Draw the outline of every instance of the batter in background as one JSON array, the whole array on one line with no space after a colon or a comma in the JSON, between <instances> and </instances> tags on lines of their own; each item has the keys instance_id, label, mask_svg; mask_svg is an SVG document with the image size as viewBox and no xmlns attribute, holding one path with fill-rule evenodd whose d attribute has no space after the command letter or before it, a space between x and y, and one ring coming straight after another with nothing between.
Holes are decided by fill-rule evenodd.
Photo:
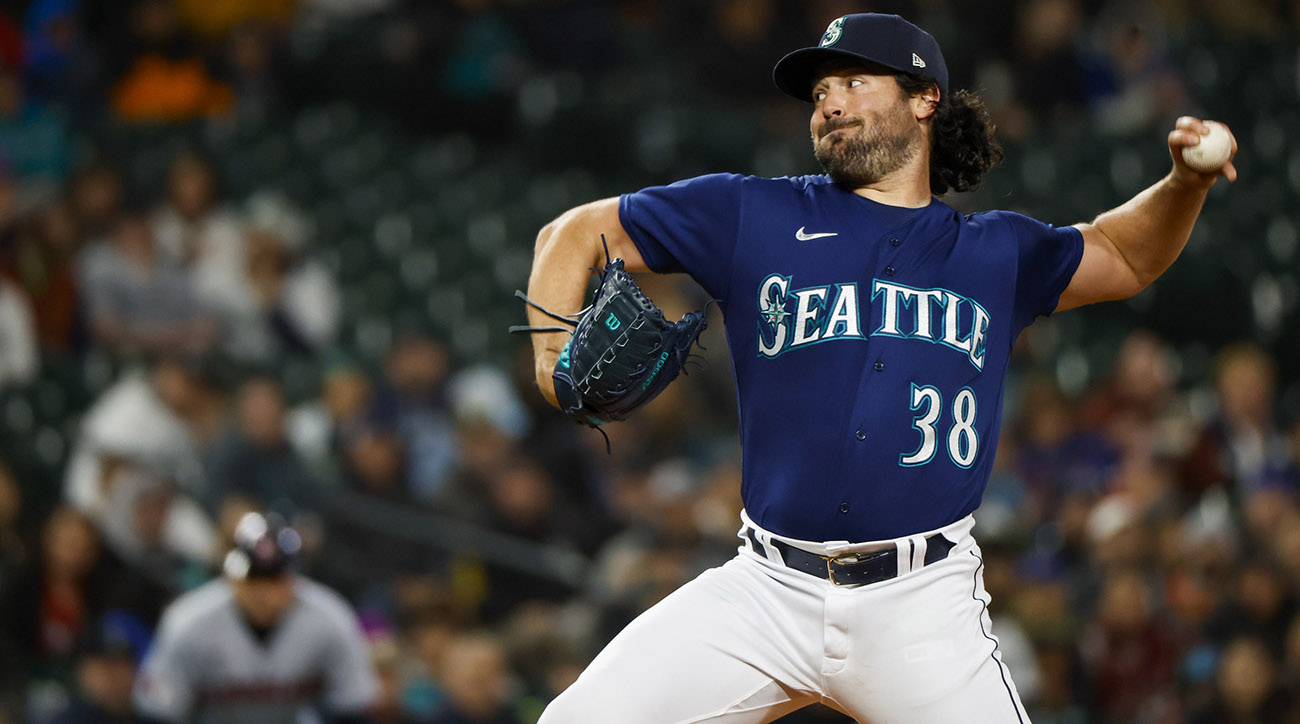
<instances>
[{"instance_id":1,"label":"batter in background","mask_svg":"<svg viewBox=\"0 0 1300 724\"><path fill-rule=\"evenodd\" d=\"M301 542L298 534L275 517L250 512L241 519L234 533L235 546L225 558L222 576L178 598L165 610L155 640L142 665L135 691L136 705L146 716L161 722L230 723L251 724L331 722L364 722L380 690L366 641L355 614L339 594L294 572Z\"/></svg>"},{"instance_id":2,"label":"batter in background","mask_svg":"<svg viewBox=\"0 0 1300 724\"><path fill-rule=\"evenodd\" d=\"M707 175L579 206L544 227L538 238L528 295L541 306L567 314L582 308L589 268L604 264L601 234L629 270L688 274L717 300L724 316L737 388L743 463L741 542L736 558L699 576L630 623L544 713L541 724L764 723L817 701L869 724L1027 723L1028 719L990 627L980 550L971 532L997 447L1005 375L1013 343L1039 315L1137 294L1165 271L1184 248L1209 189L1220 175L1236 179L1230 153L1206 172L1189 167L1181 151L1198 145L1211 127L1197 118L1181 117L1167 137L1173 163L1169 175L1095 221L1059 228L1004 210L962 216L938 197L974 187L1003 154L978 96L949 88L946 64L935 38L896 15L854 14L831 21L818 47L793 51L776 65L773 78L782 92L812 104L809 131L823 175L769 179L726 174ZM554 332L534 336L537 384L554 405L553 373L568 335ZM547 323L540 311L529 311L535 324Z\"/></svg>"}]
</instances>

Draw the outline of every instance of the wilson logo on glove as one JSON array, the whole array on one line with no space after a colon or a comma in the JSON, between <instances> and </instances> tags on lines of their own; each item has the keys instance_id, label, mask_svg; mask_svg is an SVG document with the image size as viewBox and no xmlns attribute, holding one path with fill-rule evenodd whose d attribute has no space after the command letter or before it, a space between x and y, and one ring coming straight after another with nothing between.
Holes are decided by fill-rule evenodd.
<instances>
[{"instance_id":1,"label":"wilson logo on glove","mask_svg":"<svg viewBox=\"0 0 1300 724\"><path fill-rule=\"evenodd\" d=\"M553 374L556 396L562 411L576 422L593 427L624 419L635 409L655 398L682 372L691 348L706 327L705 311L688 312L678 323L666 320L661 309L645 295L627 271L621 258L610 259L605 245L607 263L603 270L596 270L600 278L589 307L571 316L558 315L534 303L520 290L514 295L567 327L512 326L509 331L528 333L572 330L572 336L563 349Z\"/></svg>"}]
</instances>

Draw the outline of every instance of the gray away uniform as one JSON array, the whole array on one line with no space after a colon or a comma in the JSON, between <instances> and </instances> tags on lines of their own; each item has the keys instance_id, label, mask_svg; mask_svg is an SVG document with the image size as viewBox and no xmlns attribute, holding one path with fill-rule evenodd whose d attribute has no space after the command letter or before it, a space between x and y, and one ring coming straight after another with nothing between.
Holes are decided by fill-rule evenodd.
<instances>
[{"instance_id":1,"label":"gray away uniform","mask_svg":"<svg viewBox=\"0 0 1300 724\"><path fill-rule=\"evenodd\" d=\"M318 711L331 715L363 713L378 693L378 684L357 618L343 597L323 586L300 576L294 578L295 601L264 641L257 638L238 610L230 582L221 577L177 599L164 613L155 642L143 663L135 693L136 703L144 713L167 721L207 724L230 723L252 724L319 721Z\"/></svg>"}]
</instances>

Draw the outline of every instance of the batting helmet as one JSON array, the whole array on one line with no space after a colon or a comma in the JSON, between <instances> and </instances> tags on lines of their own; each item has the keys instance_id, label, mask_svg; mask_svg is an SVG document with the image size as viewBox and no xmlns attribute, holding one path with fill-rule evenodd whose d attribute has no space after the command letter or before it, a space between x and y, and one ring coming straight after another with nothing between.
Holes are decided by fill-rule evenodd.
<instances>
[{"instance_id":1,"label":"batting helmet","mask_svg":"<svg viewBox=\"0 0 1300 724\"><path fill-rule=\"evenodd\" d=\"M248 513L241 518L234 532L234 547L227 553L223 565L223 571L227 577L234 580L262 577L276 577L296 567L301 545L301 539L298 533L287 525L278 515L263 515L259 513Z\"/></svg>"}]
</instances>

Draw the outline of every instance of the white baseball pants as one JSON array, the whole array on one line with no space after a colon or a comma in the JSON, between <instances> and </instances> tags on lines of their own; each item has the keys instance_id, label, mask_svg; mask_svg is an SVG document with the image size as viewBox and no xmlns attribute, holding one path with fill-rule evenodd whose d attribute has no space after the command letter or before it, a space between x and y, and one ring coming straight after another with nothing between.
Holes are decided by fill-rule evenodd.
<instances>
[{"instance_id":1,"label":"white baseball pants","mask_svg":"<svg viewBox=\"0 0 1300 724\"><path fill-rule=\"evenodd\" d=\"M900 539L859 544L806 542L780 537L756 527L743 512L742 544L737 556L719 568L708 570L641 615L609 643L572 686L549 705L538 724L689 724L697 722L761 724L818 701L867 724L1025 724L1029 722L991 631L979 549L970 533L974 521L969 517L944 528ZM774 537L813 553L835 556L894 547L900 551L898 578L848 588L786 567L769 541ZM946 558L925 566L925 538L938 531L955 544ZM744 534L752 528L763 549L756 551Z\"/></svg>"}]
</instances>

